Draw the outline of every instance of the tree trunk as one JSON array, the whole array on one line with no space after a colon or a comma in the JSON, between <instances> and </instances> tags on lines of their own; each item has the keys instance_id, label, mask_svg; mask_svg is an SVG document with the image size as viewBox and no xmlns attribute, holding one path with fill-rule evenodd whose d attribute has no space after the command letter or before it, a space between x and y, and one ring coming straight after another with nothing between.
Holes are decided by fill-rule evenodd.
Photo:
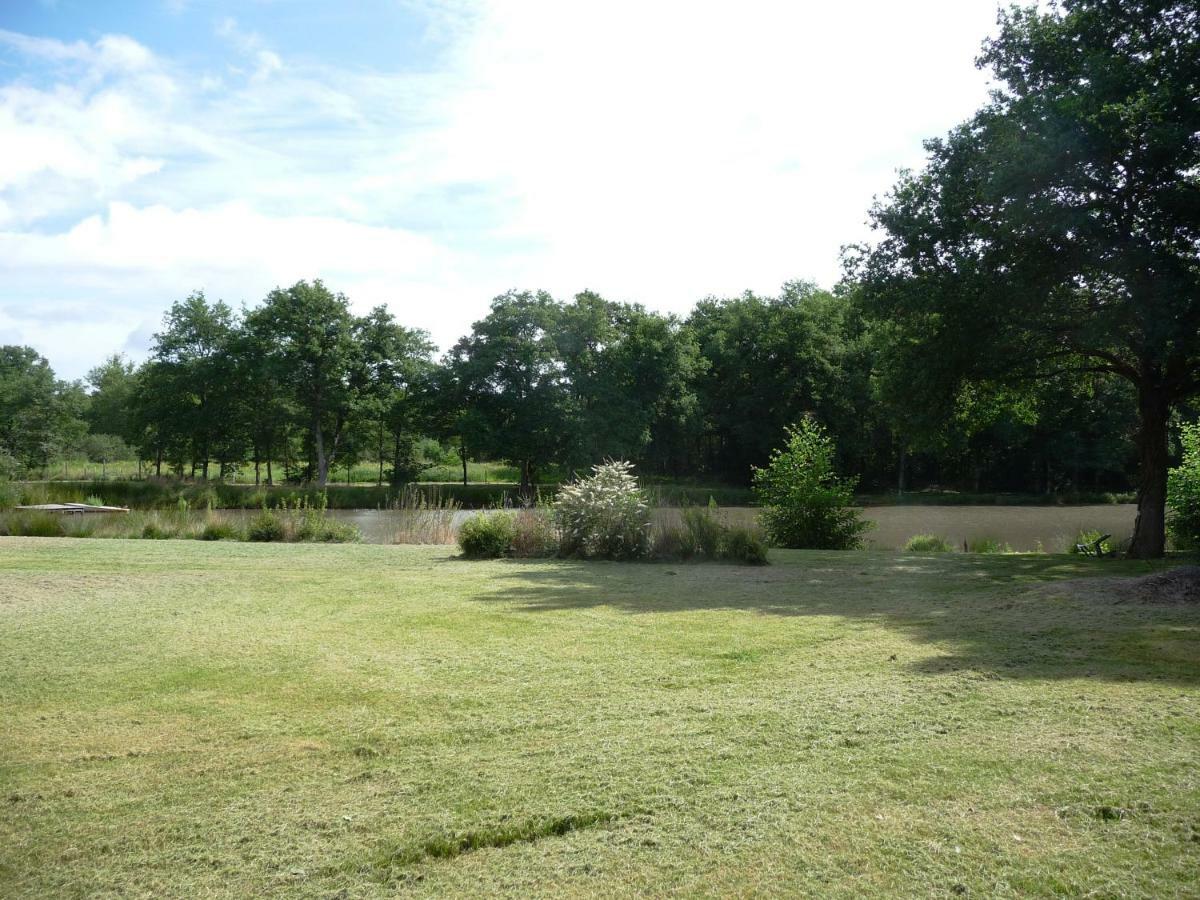
<instances>
[{"instance_id":1,"label":"tree trunk","mask_svg":"<svg viewBox=\"0 0 1200 900\"><path fill-rule=\"evenodd\" d=\"M900 449L898 467L898 494L904 494L906 487L907 446L902 445Z\"/></svg>"},{"instance_id":2,"label":"tree trunk","mask_svg":"<svg viewBox=\"0 0 1200 900\"><path fill-rule=\"evenodd\" d=\"M533 468L530 460L526 459L521 463L521 478L519 488L519 495L522 501L526 503L532 503L534 499L533 484Z\"/></svg>"},{"instance_id":3,"label":"tree trunk","mask_svg":"<svg viewBox=\"0 0 1200 900\"><path fill-rule=\"evenodd\" d=\"M1165 515L1168 466L1168 426L1170 405L1164 392L1155 386L1141 385L1139 389L1139 424L1137 443L1139 463L1138 508L1134 531L1128 554L1132 558L1146 559L1162 557L1165 553Z\"/></svg>"},{"instance_id":4,"label":"tree trunk","mask_svg":"<svg viewBox=\"0 0 1200 900\"><path fill-rule=\"evenodd\" d=\"M462 482L465 487L468 483L468 469L467 450L464 441L460 446L460 457L462 465Z\"/></svg>"},{"instance_id":5,"label":"tree trunk","mask_svg":"<svg viewBox=\"0 0 1200 900\"><path fill-rule=\"evenodd\" d=\"M316 454L317 474L317 481L318 487L325 488L328 476L328 461L325 454L324 438L319 419L314 419L313 427L314 449Z\"/></svg>"}]
</instances>

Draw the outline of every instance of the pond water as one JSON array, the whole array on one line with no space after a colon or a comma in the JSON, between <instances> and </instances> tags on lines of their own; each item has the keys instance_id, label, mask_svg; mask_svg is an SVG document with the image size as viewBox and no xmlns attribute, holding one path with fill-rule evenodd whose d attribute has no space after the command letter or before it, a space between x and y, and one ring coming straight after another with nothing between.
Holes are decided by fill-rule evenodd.
<instances>
[{"instance_id":1,"label":"pond water","mask_svg":"<svg viewBox=\"0 0 1200 900\"><path fill-rule=\"evenodd\" d=\"M1046 552L1065 552L1081 530L1096 529L1110 534L1119 542L1132 534L1137 509L1131 503L1079 506L943 506L929 505L864 507L863 514L875 525L866 535L869 547L876 549L901 549L910 537L917 534L938 534L960 549L965 542L988 538L1010 545L1016 551L1033 551L1041 547ZM441 527L430 519L440 514L382 510L330 510L330 515L352 523L362 531L364 541L371 543L394 543L403 532L441 533L441 540L449 540L449 520ZM754 524L758 510L747 507L730 507L719 509L718 515L729 524ZM679 510L661 507L654 512L655 522L678 522ZM466 510L453 513L454 526L474 512ZM254 512L225 511L229 517L247 517ZM414 526L413 516L426 516L425 521Z\"/></svg>"}]
</instances>

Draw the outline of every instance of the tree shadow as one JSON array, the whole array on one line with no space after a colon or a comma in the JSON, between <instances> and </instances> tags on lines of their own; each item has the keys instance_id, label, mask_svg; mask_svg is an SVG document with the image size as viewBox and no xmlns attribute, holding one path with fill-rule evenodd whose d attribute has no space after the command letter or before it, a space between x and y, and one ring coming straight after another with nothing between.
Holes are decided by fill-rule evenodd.
<instances>
[{"instance_id":1,"label":"tree shadow","mask_svg":"<svg viewBox=\"0 0 1200 900\"><path fill-rule=\"evenodd\" d=\"M914 672L932 674L968 670L1005 678L1061 679L1092 678L1116 681L1167 681L1188 684L1200 683L1200 606L1122 602L1111 589L1113 579L1147 574L1163 564L1089 560L1064 556L980 556L965 554L920 555L889 552L835 553L773 550L773 565L764 568L692 563L510 562L478 599L532 612L576 611L604 607L632 615L735 611L785 618L822 617L868 621L897 631L938 651L906 665Z\"/></svg>"}]
</instances>

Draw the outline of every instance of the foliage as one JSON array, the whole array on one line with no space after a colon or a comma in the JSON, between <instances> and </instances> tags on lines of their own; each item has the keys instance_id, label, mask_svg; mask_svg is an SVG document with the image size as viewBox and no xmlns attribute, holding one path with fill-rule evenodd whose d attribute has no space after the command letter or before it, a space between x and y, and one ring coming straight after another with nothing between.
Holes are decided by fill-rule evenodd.
<instances>
[{"instance_id":1,"label":"foliage","mask_svg":"<svg viewBox=\"0 0 1200 900\"><path fill-rule=\"evenodd\" d=\"M723 531L721 542L718 548L718 558L748 565L765 565L768 561L768 552L767 545L761 534L755 529L742 526L726 526Z\"/></svg>"},{"instance_id":2,"label":"foliage","mask_svg":"<svg viewBox=\"0 0 1200 900\"><path fill-rule=\"evenodd\" d=\"M613 461L593 467L593 475L562 486L554 506L554 517L560 533L561 552L565 555L585 558L634 559L645 556L649 548L649 506L632 473L632 464L625 461Z\"/></svg>"},{"instance_id":3,"label":"foliage","mask_svg":"<svg viewBox=\"0 0 1200 900\"><path fill-rule=\"evenodd\" d=\"M1168 424L1172 411L1200 392L1200 140L1200 109L1194 90L1200 71L1200 21L1192 3L1148 1L1065 0L1049 7L1014 7L1000 15L1000 35L986 44L979 65L992 67L999 85L988 104L944 139L927 142L928 162L922 173L904 173L892 194L872 212L884 239L850 263L874 319L897 331L893 346L946 397L955 397L970 382L1003 380L1014 383L1068 372L1124 379L1135 396L1138 421L1139 511L1131 553L1145 558L1163 554Z\"/></svg>"},{"instance_id":4,"label":"foliage","mask_svg":"<svg viewBox=\"0 0 1200 900\"><path fill-rule=\"evenodd\" d=\"M62 537L65 533L62 516L40 512L15 511L4 514L0 519L0 535L9 536L48 537Z\"/></svg>"},{"instance_id":5,"label":"foliage","mask_svg":"<svg viewBox=\"0 0 1200 900\"><path fill-rule=\"evenodd\" d=\"M1178 549L1200 549L1200 422L1182 426L1181 433L1182 458L1179 466L1170 471L1168 482L1168 504L1171 511L1169 526L1173 542Z\"/></svg>"},{"instance_id":6,"label":"foliage","mask_svg":"<svg viewBox=\"0 0 1200 900\"><path fill-rule=\"evenodd\" d=\"M67 448L78 442L85 429L81 416L85 399L80 385L59 381L44 358L28 347L0 346L0 459L5 469L19 468L27 472L44 467Z\"/></svg>"},{"instance_id":7,"label":"foliage","mask_svg":"<svg viewBox=\"0 0 1200 900\"><path fill-rule=\"evenodd\" d=\"M842 299L807 282L789 282L778 297L763 298L748 292L738 298L701 300L686 323L706 364L696 372L696 385L705 424L714 438L706 464L729 483L747 484L753 467L766 465L781 431L810 411L835 428L843 442L858 444L866 439L862 410L870 408L865 369L853 367L857 341L847 320L853 309Z\"/></svg>"},{"instance_id":8,"label":"foliage","mask_svg":"<svg viewBox=\"0 0 1200 900\"><path fill-rule=\"evenodd\" d=\"M465 520L459 528L458 541L464 555L471 559L489 559L511 556L516 535L516 527L512 514L503 512L481 512Z\"/></svg>"},{"instance_id":9,"label":"foliage","mask_svg":"<svg viewBox=\"0 0 1200 900\"><path fill-rule=\"evenodd\" d=\"M266 508L264 508L248 522L246 529L247 540L253 542L276 542L285 540L286 534L285 523L279 514Z\"/></svg>"},{"instance_id":10,"label":"foliage","mask_svg":"<svg viewBox=\"0 0 1200 900\"><path fill-rule=\"evenodd\" d=\"M954 549L947 539L939 535L931 534L918 534L910 538L906 543L904 548L906 552L929 553L935 553L950 552Z\"/></svg>"},{"instance_id":11,"label":"foliage","mask_svg":"<svg viewBox=\"0 0 1200 900\"><path fill-rule=\"evenodd\" d=\"M861 519L859 511L852 508L854 480L838 478L833 468L834 445L822 427L812 419L804 419L797 425L788 428L785 446L774 451L766 468L755 468L753 474L755 494L762 509L760 519L771 544L782 547L837 550L854 549L862 544L861 535L870 525Z\"/></svg>"},{"instance_id":12,"label":"foliage","mask_svg":"<svg viewBox=\"0 0 1200 900\"><path fill-rule=\"evenodd\" d=\"M204 526L198 535L199 539L209 541L231 540L235 541L244 539L243 532L230 522L221 520L209 520Z\"/></svg>"},{"instance_id":13,"label":"foliage","mask_svg":"<svg viewBox=\"0 0 1200 900\"><path fill-rule=\"evenodd\" d=\"M682 554L684 558L697 557L708 559L716 558L725 529L714 513L714 508L710 507L683 507L680 512L682 528Z\"/></svg>"}]
</instances>

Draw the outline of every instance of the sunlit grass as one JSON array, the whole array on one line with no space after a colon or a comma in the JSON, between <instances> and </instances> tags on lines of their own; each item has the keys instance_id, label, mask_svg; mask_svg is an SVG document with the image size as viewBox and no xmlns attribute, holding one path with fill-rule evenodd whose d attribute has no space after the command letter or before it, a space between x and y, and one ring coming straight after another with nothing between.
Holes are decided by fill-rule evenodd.
<instances>
[{"instance_id":1,"label":"sunlit grass","mask_svg":"<svg viewBox=\"0 0 1200 900\"><path fill-rule=\"evenodd\" d=\"M623 895L1026 896L1030 895L1177 896L1192 893L1200 852L1200 691L1200 609L1113 602L1099 590L1054 587L1060 579L1145 572L1146 565L1065 557L772 552L772 567L455 560L447 547L315 546L0 538L0 784L0 896L254 896Z\"/></svg>"}]
</instances>

